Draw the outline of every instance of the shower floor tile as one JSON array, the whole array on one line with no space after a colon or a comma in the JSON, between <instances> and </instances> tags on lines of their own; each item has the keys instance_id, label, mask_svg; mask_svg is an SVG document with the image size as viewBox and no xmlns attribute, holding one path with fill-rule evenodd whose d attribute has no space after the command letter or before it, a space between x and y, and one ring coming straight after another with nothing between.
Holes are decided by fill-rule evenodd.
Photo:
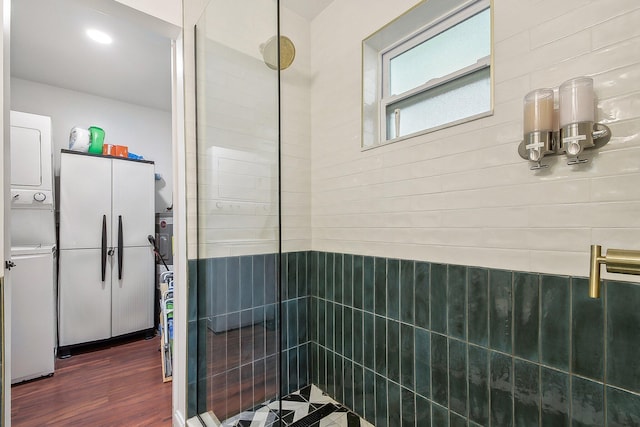
<instances>
[{"instance_id":1,"label":"shower floor tile","mask_svg":"<svg viewBox=\"0 0 640 427\"><path fill-rule=\"evenodd\" d=\"M268 402L256 410L244 412L225 421L220 425L224 427L273 427L277 426L286 427L368 427L373 425L364 420L344 406L340 404L327 395L320 389L314 385L309 385L289 395L283 397L281 401L274 401Z\"/></svg>"}]
</instances>

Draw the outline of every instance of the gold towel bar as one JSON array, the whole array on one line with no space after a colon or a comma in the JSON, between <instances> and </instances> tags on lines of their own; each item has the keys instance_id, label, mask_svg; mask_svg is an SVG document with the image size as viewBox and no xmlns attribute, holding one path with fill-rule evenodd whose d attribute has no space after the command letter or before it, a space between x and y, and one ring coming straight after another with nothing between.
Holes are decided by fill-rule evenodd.
<instances>
[{"instance_id":1,"label":"gold towel bar","mask_svg":"<svg viewBox=\"0 0 640 427\"><path fill-rule=\"evenodd\" d=\"M600 264L606 264L607 272L616 273L640 275L640 251L633 250L611 249L607 250L606 256L601 256L601 245L591 245L590 279L589 282L589 296L592 298L600 298Z\"/></svg>"}]
</instances>

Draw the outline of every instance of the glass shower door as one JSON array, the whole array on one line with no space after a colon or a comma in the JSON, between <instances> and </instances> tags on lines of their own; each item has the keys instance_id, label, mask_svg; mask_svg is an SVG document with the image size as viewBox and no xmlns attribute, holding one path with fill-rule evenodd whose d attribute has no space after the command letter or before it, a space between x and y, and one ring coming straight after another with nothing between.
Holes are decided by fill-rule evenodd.
<instances>
[{"instance_id":1,"label":"glass shower door","mask_svg":"<svg viewBox=\"0 0 640 427\"><path fill-rule=\"evenodd\" d=\"M196 26L197 112L197 206L198 252L197 269L197 412L213 414L219 421L228 423L278 396L279 386L279 290L279 185L278 176L279 142L278 72L265 64L261 50L267 40L278 33L278 3L274 0L211 0Z\"/></svg>"}]
</instances>

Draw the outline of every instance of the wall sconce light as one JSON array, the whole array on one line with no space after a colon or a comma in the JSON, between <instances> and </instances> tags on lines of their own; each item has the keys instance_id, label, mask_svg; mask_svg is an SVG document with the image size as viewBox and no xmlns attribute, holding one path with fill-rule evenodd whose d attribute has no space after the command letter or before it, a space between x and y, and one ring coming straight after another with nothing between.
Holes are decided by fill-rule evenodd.
<instances>
[{"instance_id":1,"label":"wall sconce light","mask_svg":"<svg viewBox=\"0 0 640 427\"><path fill-rule=\"evenodd\" d=\"M587 159L579 159L579 155L586 149L603 147L610 139L611 135L610 129L606 126L595 122L595 110L593 84L593 79L586 77L578 77L565 82L558 88L559 98L559 108L554 110L554 90L546 88L534 90L526 95L524 99L524 139L517 148L521 157L534 163L532 171L549 166L541 164L542 157L567 153L568 165L577 165L587 162Z\"/></svg>"}]
</instances>

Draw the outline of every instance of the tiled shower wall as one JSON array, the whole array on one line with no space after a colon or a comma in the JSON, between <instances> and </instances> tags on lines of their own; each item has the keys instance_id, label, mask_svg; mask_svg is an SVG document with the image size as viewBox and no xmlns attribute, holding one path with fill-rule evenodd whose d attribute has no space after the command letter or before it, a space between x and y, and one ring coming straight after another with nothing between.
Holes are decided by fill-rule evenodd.
<instances>
[{"instance_id":1,"label":"tiled shower wall","mask_svg":"<svg viewBox=\"0 0 640 427\"><path fill-rule=\"evenodd\" d=\"M588 300L586 286L590 244L637 250L640 239L640 163L640 33L635 23L640 16L640 3L633 0L608 1L492 0L494 112L493 116L368 150L361 150L362 40L416 4L417 0L380 1L333 2L311 22L311 140L312 250L312 305L312 379L359 412L380 426L414 425L425 426L469 425L516 426L640 426L640 367L633 355L639 353L640 319L636 311L640 287L623 283L635 277L606 275L602 300ZM516 151L522 137L522 101L527 92L540 87L553 87L581 74L595 78L596 118L612 129L612 140L580 167L569 167L562 155L548 160L549 168L535 173Z\"/></svg>"},{"instance_id":2,"label":"tiled shower wall","mask_svg":"<svg viewBox=\"0 0 640 427\"><path fill-rule=\"evenodd\" d=\"M275 2L264 0L251 2L190 0L184 2L184 28L192 29L196 23L203 32L208 28L207 41L199 40L197 55L208 63L207 68L198 70L198 89L200 93L196 96L195 42L193 31L184 31L185 77L185 128L188 259L235 255L249 255L272 252L275 247L273 231L274 209L255 209L254 215L247 214L246 206L231 205L231 209L215 208L217 202L229 208L227 201L237 201L239 195L255 188L257 199L265 195L264 180L253 188L250 182L260 175L250 168L234 166L233 188L227 188L227 198L211 195L215 177L208 175L198 177L198 169L209 169L214 159L207 149L223 146L245 150L250 158L268 140L275 154L277 110L276 73L264 64L259 47L276 34ZM282 174L281 192L282 212L282 244L287 251L307 250L311 247L310 140L310 74L309 21L281 5L281 32L292 40L296 47L296 60L280 77L281 122L280 127ZM201 218L206 214L209 232L203 236L203 230L198 228L198 209ZM196 98L199 103L200 142L196 143ZM221 55L213 54L215 43L229 50ZM264 232L256 243L256 227ZM268 162L275 168L275 156ZM230 76L228 70L229 62L233 68ZM203 103L208 103L208 115ZM264 218L272 222L265 226Z\"/></svg>"},{"instance_id":3,"label":"tiled shower wall","mask_svg":"<svg viewBox=\"0 0 640 427\"><path fill-rule=\"evenodd\" d=\"M334 1L311 22L311 96L312 140L311 175L313 250L421 260L444 263L581 276L588 275L589 244L600 244L604 247L639 249L640 233L640 162L640 39L640 2L633 0L600 1L586 0L493 0L493 49L494 112L493 116L368 150L361 150L362 40L416 4L417 0L380 1L352 0L345 2ZM591 161L578 167L568 166L563 155L548 159L549 169L535 172L516 152L522 137L523 99L528 91L542 87L554 87L571 78L583 75L593 76L597 100L596 118L612 128L612 140L595 154L584 156Z\"/></svg>"},{"instance_id":4,"label":"tiled shower wall","mask_svg":"<svg viewBox=\"0 0 640 427\"><path fill-rule=\"evenodd\" d=\"M605 280L602 300L588 298L588 282L585 278L532 273L314 251L310 253L311 314L310 319L312 381L377 426L494 426L640 426L640 373L638 332L640 328L640 285Z\"/></svg>"},{"instance_id":5,"label":"tiled shower wall","mask_svg":"<svg viewBox=\"0 0 640 427\"><path fill-rule=\"evenodd\" d=\"M281 291L282 299L282 394L312 382L379 427L416 426L514 426L601 426L616 427L640 425L640 373L638 332L640 328L640 285L604 280L601 300L588 299L588 279L582 278L404 260L312 251L283 254ZM236 257L216 261L236 265ZM208 384L206 375L200 378L200 384ZM209 317L203 316L200 324L206 325ZM192 317L191 332L198 322Z\"/></svg>"},{"instance_id":6,"label":"tiled shower wall","mask_svg":"<svg viewBox=\"0 0 640 427\"><path fill-rule=\"evenodd\" d=\"M308 252L283 254L282 261L280 294L282 303L278 304L278 290L276 284L277 254L214 258L190 262L190 284L197 285L190 288L188 385L189 389L189 416L212 409L219 418L223 419L249 409L276 396L280 385L282 396L309 384L309 358L308 311L310 296L307 284L311 272L307 267ZM280 325L278 315L283 318Z\"/></svg>"},{"instance_id":7,"label":"tiled shower wall","mask_svg":"<svg viewBox=\"0 0 640 427\"><path fill-rule=\"evenodd\" d=\"M581 276L587 273L589 244L598 242L606 247L635 248L640 237L638 178L640 63L637 1L547 0L494 0L494 116L369 151L360 151L361 101L361 40L415 4L417 0L379 1L353 0L333 3L310 23L310 81L300 81L301 92L310 84L310 119L311 161L306 146L308 131L300 132L298 152L298 174L286 180L300 199L300 208L285 208L300 225L299 248L355 253L352 262L363 255L429 261L430 280L443 265L449 277L461 267L466 273L463 338L459 321L449 324L449 315L460 308L445 309L447 330L443 333L429 311L428 324L409 322L399 319L400 337L414 334L413 343L420 364L429 361L429 393L393 380L395 362L385 364L386 376L375 372L375 339L364 334L364 341L374 341L373 364L353 363L361 346L332 337L310 354L324 357L325 375L348 399L353 393L335 384L335 366L341 367L349 385L350 366L368 389L375 383L388 394L364 394L361 409L374 408L373 402L390 396L395 409L398 385L403 409L413 396L416 415L432 409L437 421L443 418L442 365L453 371L464 365L468 376L465 390L469 415L480 407L470 378L488 378L490 412L501 399L514 399L512 414L519 414L514 425L527 425L520 402L539 404L538 420L546 420L550 413L568 413L576 425L597 425L601 417L636 417L636 362L620 371L612 360L627 360L636 346L639 321L630 306L637 302L635 287L610 281L599 305L592 301L579 302L581 281L553 274ZM597 118L611 127L614 138L582 167L567 167L562 158L552 159L550 169L536 173L517 155L516 148L522 137L522 98L530 89L553 86L578 75L594 76L598 101ZM496 332L490 329L487 346L474 341L473 309L468 295L475 290L472 265L488 273L487 326L504 315L511 350L494 343ZM344 320L373 319L373 328L395 332L396 318L375 312L375 265L378 258L373 258L374 272L367 267L366 293L374 295L373 310L313 295L312 318L324 301L326 326L327 307ZM554 310L560 326L569 319L568 369L561 367L566 354L550 355L545 308L550 311L550 301L559 304ZM581 361L574 348L602 336L602 374L592 373L593 362ZM447 402L453 402L453 425L460 421L459 372L447 376ZM511 277L510 293L497 304L493 282L502 273ZM580 322L580 308L589 312L589 306L602 318L602 327L580 329L593 315ZM550 279L568 282L556 288L570 289L557 299L544 297ZM539 346L535 352L525 345L531 324L537 324ZM195 164L194 133L191 125L187 129L189 165ZM537 319L522 320L523 313L536 314L535 306L519 304L529 301L538 289ZM610 425L635 425L636 418L609 420ZM445 294L452 304L460 286L452 284ZM308 200L311 200L311 246L305 246L308 239ZM190 180L190 208L195 208L195 180ZM593 407L579 401L582 395L602 403ZM193 122L192 102L187 102L187 122ZM418 298L433 294L416 284ZM190 239L190 257L196 257L195 238ZM310 165L311 185L301 171ZM612 401L630 410L613 411ZM484 371L474 361L489 360ZM190 237L195 236L195 221L190 221ZM282 114L284 127L292 114ZM517 271L548 273L528 275ZM413 354L398 347L401 355ZM500 414L493 426L503 422ZM343 282L342 297L348 294Z\"/></svg>"}]
</instances>

